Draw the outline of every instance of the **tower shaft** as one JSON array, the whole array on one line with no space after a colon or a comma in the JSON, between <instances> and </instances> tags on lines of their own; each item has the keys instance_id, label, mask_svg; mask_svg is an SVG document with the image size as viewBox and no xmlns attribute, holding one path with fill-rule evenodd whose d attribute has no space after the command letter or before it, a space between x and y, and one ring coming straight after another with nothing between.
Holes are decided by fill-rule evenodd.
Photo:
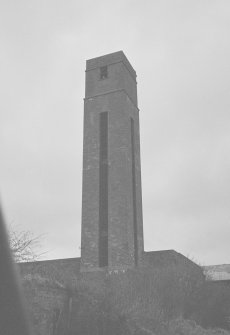
<instances>
[{"instance_id":1,"label":"tower shaft","mask_svg":"<svg viewBox=\"0 0 230 335\"><path fill-rule=\"evenodd\" d=\"M137 265L143 253L143 230L140 156L139 113L137 103L136 74L123 52L119 52L88 60L86 67L86 88L84 106L84 130L83 153L83 182L82 207L81 267L82 271L93 270L106 267L113 268L123 268Z\"/></svg>"}]
</instances>

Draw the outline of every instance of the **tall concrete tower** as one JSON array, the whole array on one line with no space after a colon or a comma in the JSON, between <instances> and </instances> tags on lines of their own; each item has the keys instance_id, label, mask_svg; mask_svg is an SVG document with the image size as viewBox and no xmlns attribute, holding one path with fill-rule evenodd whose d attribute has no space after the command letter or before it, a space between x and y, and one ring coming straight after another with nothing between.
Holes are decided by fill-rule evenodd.
<instances>
[{"instance_id":1,"label":"tall concrete tower","mask_svg":"<svg viewBox=\"0 0 230 335\"><path fill-rule=\"evenodd\" d=\"M86 62L86 83L84 107L84 131L83 154L83 179L82 212L81 261L81 271L88 271L106 267L116 269L130 267L137 265L143 254L143 231L142 206L140 151L139 118L139 111L137 105L137 92L136 73L123 52L119 51L114 53L91 59Z\"/></svg>"}]
</instances>

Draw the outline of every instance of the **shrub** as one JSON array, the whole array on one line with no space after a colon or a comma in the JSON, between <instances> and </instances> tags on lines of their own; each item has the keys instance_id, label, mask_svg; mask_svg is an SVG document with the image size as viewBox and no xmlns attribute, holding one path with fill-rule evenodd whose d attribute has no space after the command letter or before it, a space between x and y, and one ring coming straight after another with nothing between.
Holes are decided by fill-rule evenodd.
<instances>
[{"instance_id":1,"label":"shrub","mask_svg":"<svg viewBox=\"0 0 230 335\"><path fill-rule=\"evenodd\" d=\"M195 303L193 307L193 311L190 316L200 324L204 327L209 327L213 328L216 327L220 327L226 329L230 329L229 317L230 315L230 292L229 287L223 283L219 282L214 282L206 281L200 288L199 292L197 296L194 300Z\"/></svg>"},{"instance_id":2,"label":"shrub","mask_svg":"<svg viewBox=\"0 0 230 335\"><path fill-rule=\"evenodd\" d=\"M89 327L95 330L93 334L97 334L97 329L100 334L107 334L109 329L109 334L116 334L117 329L119 329L119 334L138 334L138 332L146 332L146 328L152 332L157 331L158 333L165 328L169 321L183 315L184 309L192 295L198 288L201 282L201 276L191 268L190 271L185 272L182 266L172 265L161 269L139 268L116 273L107 274L103 279L90 281L85 278L80 282L76 286L75 300L77 319L75 315L75 324L72 329L78 328L80 333L90 334ZM84 329L86 322L88 325L88 330Z\"/></svg>"}]
</instances>

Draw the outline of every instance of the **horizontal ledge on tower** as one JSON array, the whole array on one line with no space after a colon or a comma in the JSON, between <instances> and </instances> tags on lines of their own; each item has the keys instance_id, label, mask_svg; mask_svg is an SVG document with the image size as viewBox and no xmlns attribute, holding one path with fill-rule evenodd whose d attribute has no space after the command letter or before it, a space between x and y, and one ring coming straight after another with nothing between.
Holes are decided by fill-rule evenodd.
<instances>
[{"instance_id":1,"label":"horizontal ledge on tower","mask_svg":"<svg viewBox=\"0 0 230 335\"><path fill-rule=\"evenodd\" d=\"M117 90L113 90L98 94L92 96L88 96L83 99L84 100L89 100L90 102L90 99L93 99L100 96L105 95L106 95L118 92L124 92L132 103L137 110L139 111L139 109L136 104L133 100L129 95L125 89L115 89Z\"/></svg>"}]
</instances>

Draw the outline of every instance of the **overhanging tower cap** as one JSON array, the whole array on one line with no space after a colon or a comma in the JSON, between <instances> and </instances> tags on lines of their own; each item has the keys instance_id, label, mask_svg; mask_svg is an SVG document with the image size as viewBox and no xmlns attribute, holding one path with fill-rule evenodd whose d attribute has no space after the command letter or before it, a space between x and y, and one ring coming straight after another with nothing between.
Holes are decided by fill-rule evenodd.
<instances>
[{"instance_id":1,"label":"overhanging tower cap","mask_svg":"<svg viewBox=\"0 0 230 335\"><path fill-rule=\"evenodd\" d=\"M119 51L117 52L116 52L98 57L90 59L86 61L86 71L87 71L100 67L110 65L115 63L124 62L122 63L126 66L133 77L136 78L136 73L132 66L125 55L123 51Z\"/></svg>"}]
</instances>

